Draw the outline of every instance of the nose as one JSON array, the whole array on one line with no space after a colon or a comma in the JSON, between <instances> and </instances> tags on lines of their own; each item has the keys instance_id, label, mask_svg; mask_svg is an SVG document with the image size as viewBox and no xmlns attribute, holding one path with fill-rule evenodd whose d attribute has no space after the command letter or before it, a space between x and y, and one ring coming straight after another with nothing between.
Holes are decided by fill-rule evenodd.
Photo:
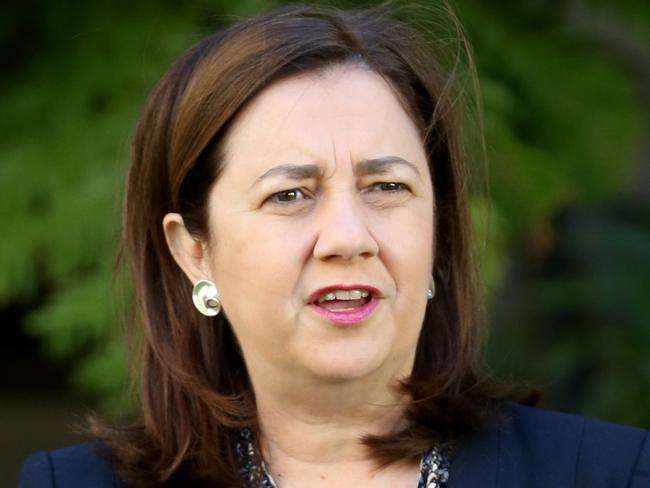
<instances>
[{"instance_id":1,"label":"nose","mask_svg":"<svg viewBox=\"0 0 650 488\"><path fill-rule=\"evenodd\" d=\"M357 258L367 258L377 255L379 246L368 225L368 218L361 203L356 195L343 191L331 196L329 200L324 202L317 217L318 221L318 234L313 253L316 258L322 260L336 260L351 261Z\"/></svg>"}]
</instances>

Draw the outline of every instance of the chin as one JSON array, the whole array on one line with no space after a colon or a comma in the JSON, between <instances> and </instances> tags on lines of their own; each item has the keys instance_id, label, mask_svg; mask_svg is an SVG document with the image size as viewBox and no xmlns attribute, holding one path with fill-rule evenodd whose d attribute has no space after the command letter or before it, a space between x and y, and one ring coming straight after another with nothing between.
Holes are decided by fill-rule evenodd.
<instances>
[{"instance_id":1,"label":"chin","mask_svg":"<svg viewBox=\"0 0 650 488\"><path fill-rule=\"evenodd\" d=\"M312 374L322 381L329 383L343 383L362 379L373 373L373 370L369 368L368 369L356 368L353 367L349 368L339 367L341 368L334 368L330 367L326 369L324 367L317 370L312 369Z\"/></svg>"},{"instance_id":2,"label":"chin","mask_svg":"<svg viewBox=\"0 0 650 488\"><path fill-rule=\"evenodd\" d=\"M386 364L386 357L381 355L355 354L339 350L332 355L326 354L322 354L314 355L308 358L307 368L314 376L323 381L337 383L349 381L359 380L380 372Z\"/></svg>"}]
</instances>

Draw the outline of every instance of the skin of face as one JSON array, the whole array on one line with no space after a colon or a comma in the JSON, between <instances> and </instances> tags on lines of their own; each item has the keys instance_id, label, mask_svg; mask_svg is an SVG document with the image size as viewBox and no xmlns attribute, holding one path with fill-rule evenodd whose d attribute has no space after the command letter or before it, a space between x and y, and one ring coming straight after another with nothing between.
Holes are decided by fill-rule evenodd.
<instances>
[{"instance_id":1,"label":"skin of face","mask_svg":"<svg viewBox=\"0 0 650 488\"><path fill-rule=\"evenodd\" d=\"M209 238L184 268L192 281L207 277L216 283L225 313L237 336L254 386L258 382L305 384L386 381L405 377L410 373L425 310L434 252L434 197L426 155L419 132L388 82L372 71L356 66L339 66L317 73L301 75L272 84L248 104L230 129L225 142L222 174L213 186L208 203ZM376 308L370 316L354 326L340 327L315 311L308 298L319 288L340 284L370 285L382 292ZM363 161L378 160L389 162L363 171ZM169 242L174 253L174 226L166 224Z\"/></svg>"}]
</instances>

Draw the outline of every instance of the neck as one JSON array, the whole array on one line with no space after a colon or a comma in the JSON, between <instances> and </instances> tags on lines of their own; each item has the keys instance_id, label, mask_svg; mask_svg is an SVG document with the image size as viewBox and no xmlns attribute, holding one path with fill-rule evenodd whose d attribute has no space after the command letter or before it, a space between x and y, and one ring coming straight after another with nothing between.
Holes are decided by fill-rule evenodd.
<instances>
[{"instance_id":1,"label":"neck","mask_svg":"<svg viewBox=\"0 0 650 488\"><path fill-rule=\"evenodd\" d=\"M315 378L281 375L272 373L262 378L258 375L251 375L257 406L265 458L280 452L302 461L327 463L339 460L363 459L368 458L368 451L360 440L367 435L385 435L400 429L404 423L404 412L407 398L397 387L397 378L390 375L378 375L350 380L326 380Z\"/></svg>"},{"instance_id":2,"label":"neck","mask_svg":"<svg viewBox=\"0 0 650 488\"><path fill-rule=\"evenodd\" d=\"M258 397L258 410L265 454L272 458L279 453L304 462L323 463L368 459L368 452L360 439L369 434L378 435L387 434L397 429L403 421L404 403L394 395L377 401L369 402L353 397L356 391L346 395L342 392L334 397L325 395L320 391L318 396L312 396L309 402L298 403L291 399L276 401L270 398Z\"/></svg>"},{"instance_id":3,"label":"neck","mask_svg":"<svg viewBox=\"0 0 650 488\"><path fill-rule=\"evenodd\" d=\"M258 410L262 435L261 447L270 472L280 487L287 488L298 486L327 487L372 486L416 486L419 469L412 463L399 463L386 470L378 471L375 461L370 458L368 449L361 441L367 434L382 435L395 431L403 424L404 400L395 393L370 401L363 399L356 388L348 388L340 386L326 393L320 388L317 395L310 395L311 391L305 391L298 403L295 398L280 398L257 394Z\"/></svg>"},{"instance_id":4,"label":"neck","mask_svg":"<svg viewBox=\"0 0 650 488\"><path fill-rule=\"evenodd\" d=\"M261 449L270 471L280 487L305 486L364 486L371 482L375 486L413 486L419 470L407 462L378 473L376 463L369 455L369 450L362 442L363 437L369 435L383 435L398 430L404 423L405 396L394 387L394 380L372 381L365 379L341 382L314 382L310 384L294 378L290 384L285 385L263 380L261 385L254 385L261 433ZM395 476L408 477L408 484L399 483ZM383 484L377 479L387 475L389 479Z\"/></svg>"},{"instance_id":5,"label":"neck","mask_svg":"<svg viewBox=\"0 0 650 488\"><path fill-rule=\"evenodd\" d=\"M399 372L392 368L380 368L365 376L352 379L325 378L306 373L279 371L267 363L261 367L249 363L248 368L256 400L261 435L260 444L264 458L279 486L286 488L297 486L325 487L372 486L408 487L415 486L419 470L417 465L407 461L390 465L388 469L378 470L378 465L362 441L367 435L386 435L399 430L406 424L404 414L408 397L397 388L398 380L407 376L413 366L409 361Z\"/></svg>"}]
</instances>

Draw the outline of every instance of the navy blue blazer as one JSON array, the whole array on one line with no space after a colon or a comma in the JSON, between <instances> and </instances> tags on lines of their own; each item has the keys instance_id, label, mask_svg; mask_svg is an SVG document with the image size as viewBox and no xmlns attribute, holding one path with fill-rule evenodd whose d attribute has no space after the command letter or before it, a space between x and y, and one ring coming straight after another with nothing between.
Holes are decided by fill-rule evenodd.
<instances>
[{"instance_id":1,"label":"navy blue blazer","mask_svg":"<svg viewBox=\"0 0 650 488\"><path fill-rule=\"evenodd\" d=\"M582 417L545 411L533 408L509 405L507 411L509 419L501 424L489 427L467 440L451 462L449 488L650 488L650 434L643 429L614 425ZM127 488L117 478L111 465L105 456L96 452L101 449L101 444L96 442L81 444L50 452L38 452L29 457L23 467L20 488Z\"/></svg>"}]
</instances>

